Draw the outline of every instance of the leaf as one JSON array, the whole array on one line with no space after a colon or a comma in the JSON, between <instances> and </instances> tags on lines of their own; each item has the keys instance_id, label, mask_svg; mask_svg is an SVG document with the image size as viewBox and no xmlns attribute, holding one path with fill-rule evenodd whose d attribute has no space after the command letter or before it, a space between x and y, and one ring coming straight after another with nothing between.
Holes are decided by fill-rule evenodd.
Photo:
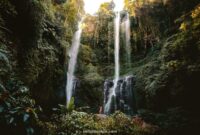
<instances>
[{"instance_id":1,"label":"leaf","mask_svg":"<svg viewBox=\"0 0 200 135\"><path fill-rule=\"evenodd\" d=\"M10 124L14 121L14 117L11 117L9 123Z\"/></svg>"},{"instance_id":2,"label":"leaf","mask_svg":"<svg viewBox=\"0 0 200 135\"><path fill-rule=\"evenodd\" d=\"M1 114L4 110L4 107L2 106L0 106L0 112Z\"/></svg>"},{"instance_id":3,"label":"leaf","mask_svg":"<svg viewBox=\"0 0 200 135\"><path fill-rule=\"evenodd\" d=\"M38 117L37 113L33 110L32 112L35 118L38 119Z\"/></svg>"},{"instance_id":4,"label":"leaf","mask_svg":"<svg viewBox=\"0 0 200 135\"><path fill-rule=\"evenodd\" d=\"M0 91L5 91L5 87L0 83Z\"/></svg>"},{"instance_id":5,"label":"leaf","mask_svg":"<svg viewBox=\"0 0 200 135\"><path fill-rule=\"evenodd\" d=\"M17 107L15 108L13 109L15 110L19 110L23 107Z\"/></svg>"},{"instance_id":6,"label":"leaf","mask_svg":"<svg viewBox=\"0 0 200 135\"><path fill-rule=\"evenodd\" d=\"M5 102L5 103L9 109L11 106L11 104L9 102Z\"/></svg>"},{"instance_id":7,"label":"leaf","mask_svg":"<svg viewBox=\"0 0 200 135\"><path fill-rule=\"evenodd\" d=\"M58 104L59 107L61 108L65 107L65 105Z\"/></svg>"},{"instance_id":8,"label":"leaf","mask_svg":"<svg viewBox=\"0 0 200 135\"><path fill-rule=\"evenodd\" d=\"M38 105L38 109L41 113L43 111L41 107L39 106Z\"/></svg>"},{"instance_id":9,"label":"leaf","mask_svg":"<svg viewBox=\"0 0 200 135\"><path fill-rule=\"evenodd\" d=\"M9 111L9 113L13 114L17 112L17 110L11 110L13 111Z\"/></svg>"},{"instance_id":10,"label":"leaf","mask_svg":"<svg viewBox=\"0 0 200 135\"><path fill-rule=\"evenodd\" d=\"M29 127L30 128L26 128L27 134L28 135L32 135L34 133L34 129Z\"/></svg>"},{"instance_id":11,"label":"leaf","mask_svg":"<svg viewBox=\"0 0 200 135\"><path fill-rule=\"evenodd\" d=\"M75 107L74 102L74 98L73 96L67 105L67 109L69 112L73 111Z\"/></svg>"},{"instance_id":12,"label":"leaf","mask_svg":"<svg viewBox=\"0 0 200 135\"><path fill-rule=\"evenodd\" d=\"M13 100L17 100L12 96L9 97Z\"/></svg>"},{"instance_id":13,"label":"leaf","mask_svg":"<svg viewBox=\"0 0 200 135\"><path fill-rule=\"evenodd\" d=\"M24 87L21 87L19 91L22 93L28 93L29 92L28 88Z\"/></svg>"},{"instance_id":14,"label":"leaf","mask_svg":"<svg viewBox=\"0 0 200 135\"><path fill-rule=\"evenodd\" d=\"M53 111L58 111L60 109L56 108L52 108Z\"/></svg>"},{"instance_id":15,"label":"leaf","mask_svg":"<svg viewBox=\"0 0 200 135\"><path fill-rule=\"evenodd\" d=\"M31 105L35 105L35 100L30 99L32 100L30 100Z\"/></svg>"},{"instance_id":16,"label":"leaf","mask_svg":"<svg viewBox=\"0 0 200 135\"><path fill-rule=\"evenodd\" d=\"M30 115L28 114L24 114L23 121L25 122L29 119Z\"/></svg>"}]
</instances>

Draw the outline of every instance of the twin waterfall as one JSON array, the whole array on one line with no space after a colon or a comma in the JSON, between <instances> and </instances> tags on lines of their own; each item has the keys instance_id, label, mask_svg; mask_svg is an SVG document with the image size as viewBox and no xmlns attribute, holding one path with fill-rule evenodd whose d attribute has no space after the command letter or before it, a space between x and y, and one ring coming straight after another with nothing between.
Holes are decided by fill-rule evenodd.
<instances>
[{"instance_id":1,"label":"twin waterfall","mask_svg":"<svg viewBox=\"0 0 200 135\"><path fill-rule=\"evenodd\" d=\"M113 80L106 80L104 84L104 113L106 114L110 114L116 111L117 110L119 110L127 114L131 115L133 114L135 110L132 108L136 108L134 106L134 99L133 88L132 86L134 85L135 79L133 76L127 76L123 78L120 78L120 64L119 59L120 39L120 20L121 22L120 11L116 12L115 25L115 79ZM126 45L127 61L129 65L131 63L131 59L130 54L131 56L130 39L130 22L128 13L126 13L126 19L124 23L125 34L126 40Z\"/></svg>"},{"instance_id":2,"label":"twin waterfall","mask_svg":"<svg viewBox=\"0 0 200 135\"><path fill-rule=\"evenodd\" d=\"M73 37L71 49L70 48L69 55L70 59L68 65L67 77L66 90L66 98L67 96L66 102L69 103L71 99L73 93L75 82L75 78L74 74L77 60L78 52L79 52L80 42L82 31L82 25L81 27L83 20L81 20L78 25L78 29L75 33Z\"/></svg>"},{"instance_id":3,"label":"twin waterfall","mask_svg":"<svg viewBox=\"0 0 200 135\"><path fill-rule=\"evenodd\" d=\"M124 78L119 78L120 74L120 61L119 57L120 43L120 30L121 14L120 14L123 8L123 4L118 2L115 0L115 9L114 9L116 13L114 29L115 29L115 79L112 81L106 80L104 84L104 113L106 114L110 114L116 111L117 110L119 110L128 114L132 115L134 111L133 108L134 108L133 104L134 102L130 99L134 99L133 93L132 86L134 83L134 77L132 76L128 76L123 79ZM130 54L131 56L130 39L130 22L128 13L126 13L125 30L126 43L127 61L130 65L131 61L131 59Z\"/></svg>"},{"instance_id":4,"label":"twin waterfall","mask_svg":"<svg viewBox=\"0 0 200 135\"><path fill-rule=\"evenodd\" d=\"M129 115L133 114L135 110L134 103L134 97L133 86L135 82L135 78L132 76L120 77L120 59L119 55L120 49L120 36L121 14L121 9L118 8L121 6L116 4L117 10L115 10L116 15L115 18L114 24L115 42L114 41L115 47L114 46L115 52L115 71L114 80L106 80L104 84L104 113L106 114L110 114L116 111L117 110L119 110ZM74 75L76 65L77 61L78 51L79 53L80 42L82 31L82 27L81 29L82 20L81 22L80 20L78 29L75 33L73 39L71 48L69 52L69 55L70 59L68 65L67 77L66 90L66 95L67 99L66 100L67 104L70 102L71 98L75 91L76 79ZM129 65L131 63L131 59L130 54L131 56L130 39L130 22L128 13L126 13L126 20L122 23L124 23L123 27L126 40L125 39L126 49L127 58L126 60Z\"/></svg>"}]
</instances>

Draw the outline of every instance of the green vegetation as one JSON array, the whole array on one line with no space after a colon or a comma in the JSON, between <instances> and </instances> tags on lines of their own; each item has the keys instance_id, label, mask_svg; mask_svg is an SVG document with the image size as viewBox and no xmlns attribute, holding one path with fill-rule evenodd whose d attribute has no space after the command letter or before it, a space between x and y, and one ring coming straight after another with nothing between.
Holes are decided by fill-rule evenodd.
<instances>
[{"instance_id":1,"label":"green vegetation","mask_svg":"<svg viewBox=\"0 0 200 135\"><path fill-rule=\"evenodd\" d=\"M83 0L1 0L0 3L0 117L0 134L5 135L62 135L67 134L71 135L88 134L92 131L113 132L107 134L134 135L192 135L199 134L199 129L200 122L198 104L200 100L199 82L200 78L200 5L199 0L134 0L125 0L125 10L129 12L131 23L131 67L127 66L124 37L120 36L120 61L121 69L120 74L123 76L131 74L136 76L136 83L134 86L134 92L136 99L136 106L138 114L135 116L127 116L119 111L109 116L101 114L97 114L103 103L103 86L104 80L113 78L114 70L114 27L113 20L115 16L112 3L105 3L101 5L95 16L85 14ZM77 28L77 23L83 15L85 16L80 50L77 63L76 74L77 79L80 81L76 93L69 104L65 105L65 95L66 75L69 57L67 54L71 45L73 35ZM125 11L121 13L122 20L125 16Z\"/></svg>"},{"instance_id":2,"label":"green vegetation","mask_svg":"<svg viewBox=\"0 0 200 135\"><path fill-rule=\"evenodd\" d=\"M43 126L44 130L49 129L51 130L45 132L45 134L50 134L54 135L59 134L71 134L75 135L84 134L90 134L90 132L100 131L103 133L123 134L136 135L152 135L157 132L158 133L160 132L159 131L158 127L145 123L145 122L138 118L136 118L132 120L125 115L119 112L117 112L114 114L108 117L104 115L98 115L88 114L83 112L79 112L73 111L72 113L64 115L57 115L52 118L54 122L50 123L41 124L41 125L45 125L47 126ZM102 133L98 133L96 134L100 134Z\"/></svg>"}]
</instances>

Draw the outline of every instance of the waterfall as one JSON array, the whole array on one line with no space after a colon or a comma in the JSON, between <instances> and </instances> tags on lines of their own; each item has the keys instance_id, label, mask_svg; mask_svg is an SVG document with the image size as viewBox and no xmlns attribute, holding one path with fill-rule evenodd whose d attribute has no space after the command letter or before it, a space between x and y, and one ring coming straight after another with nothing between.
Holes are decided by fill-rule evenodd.
<instances>
[{"instance_id":1,"label":"waterfall","mask_svg":"<svg viewBox=\"0 0 200 135\"><path fill-rule=\"evenodd\" d=\"M119 110L131 115L134 111L133 101L134 97L133 92L133 86L132 88L134 77L132 76L128 76L124 79L121 79L119 78L120 74L120 64L119 59L120 39L120 23L121 19L120 15L120 11L122 11L123 7L123 0L114 0L115 5L115 9L114 10L116 14L115 19L115 26L114 24L115 30L115 74L114 78L115 77L113 81L106 80L104 84L104 113L107 114L113 113L114 111ZM129 14L127 13L125 24L125 33L126 41L127 61L129 65L131 62L131 58L130 39L130 25Z\"/></svg>"},{"instance_id":2,"label":"waterfall","mask_svg":"<svg viewBox=\"0 0 200 135\"><path fill-rule=\"evenodd\" d=\"M119 110L122 112L123 112L128 115L132 115L136 113L137 112L136 108L136 104L134 92L134 87L133 87L135 84L135 77L130 75L122 78L119 78L118 83L117 81L117 86L115 90L115 95L114 99L112 95L112 97L110 97L109 92L113 89L114 83L114 81L112 80L106 80L104 83L104 105L108 104L110 105L108 110L104 110L105 115L106 114L110 114L113 113L117 110Z\"/></svg>"},{"instance_id":3,"label":"waterfall","mask_svg":"<svg viewBox=\"0 0 200 135\"><path fill-rule=\"evenodd\" d=\"M120 28L120 12L118 12L116 13L115 24L115 78L113 82L114 82L114 86L111 89L109 94L108 101L105 105L104 110L105 113L109 113L111 105L112 100L114 100L113 102L117 102L115 100L116 93L117 83L119 79L120 68L119 59L119 42L120 44L119 40L120 36L119 38ZM115 107L116 109L116 106Z\"/></svg>"},{"instance_id":4,"label":"waterfall","mask_svg":"<svg viewBox=\"0 0 200 135\"><path fill-rule=\"evenodd\" d=\"M119 78L120 69L119 58L119 46L120 40L119 42L120 36L119 38L120 28L120 12L118 12L116 13L115 26L115 75L114 86L113 95L115 95L115 90L117 86L117 82Z\"/></svg>"},{"instance_id":5,"label":"waterfall","mask_svg":"<svg viewBox=\"0 0 200 135\"><path fill-rule=\"evenodd\" d=\"M75 68L77 61L78 51L79 53L80 42L82 30L82 21L84 20L81 20L78 24L78 29L75 33L73 37L72 44L71 49L70 47L69 55L70 59L68 65L67 77L66 90L66 101L68 104L71 99L73 91L75 88L74 89L75 84L74 82L75 78L74 74L75 70Z\"/></svg>"},{"instance_id":6,"label":"waterfall","mask_svg":"<svg viewBox=\"0 0 200 135\"><path fill-rule=\"evenodd\" d=\"M131 48L130 44L131 46L130 39L130 23L129 14L127 11L126 15L125 28L125 36L126 40L124 41L126 41L126 45L127 59L126 59L128 63L129 68L130 67L131 61Z\"/></svg>"}]
</instances>

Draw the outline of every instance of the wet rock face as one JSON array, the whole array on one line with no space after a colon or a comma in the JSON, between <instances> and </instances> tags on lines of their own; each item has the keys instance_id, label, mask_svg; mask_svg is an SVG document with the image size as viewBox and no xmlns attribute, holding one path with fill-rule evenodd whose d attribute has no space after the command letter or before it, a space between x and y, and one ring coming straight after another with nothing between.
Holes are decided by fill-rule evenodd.
<instances>
[{"instance_id":1,"label":"wet rock face","mask_svg":"<svg viewBox=\"0 0 200 135\"><path fill-rule=\"evenodd\" d=\"M76 102L77 98L76 99L77 95L76 94L78 90L80 87L80 80L76 78L73 80L73 84L71 85L73 85L72 90L72 97L76 98L75 99ZM56 97L58 101L58 103L63 102L63 103L66 102L66 90L65 89L61 89L56 93Z\"/></svg>"},{"instance_id":2,"label":"wet rock face","mask_svg":"<svg viewBox=\"0 0 200 135\"><path fill-rule=\"evenodd\" d=\"M135 84L135 77L133 76L128 76L121 78L118 80L116 90L115 89L116 96L110 97L112 98L109 112L106 112L104 111L105 114L109 114L113 113L118 110L122 112L123 112L128 115L132 115L136 113L135 100L134 90L133 88ZM106 80L104 83L104 107L108 101L109 95L112 90L114 84L114 80Z\"/></svg>"}]
</instances>

